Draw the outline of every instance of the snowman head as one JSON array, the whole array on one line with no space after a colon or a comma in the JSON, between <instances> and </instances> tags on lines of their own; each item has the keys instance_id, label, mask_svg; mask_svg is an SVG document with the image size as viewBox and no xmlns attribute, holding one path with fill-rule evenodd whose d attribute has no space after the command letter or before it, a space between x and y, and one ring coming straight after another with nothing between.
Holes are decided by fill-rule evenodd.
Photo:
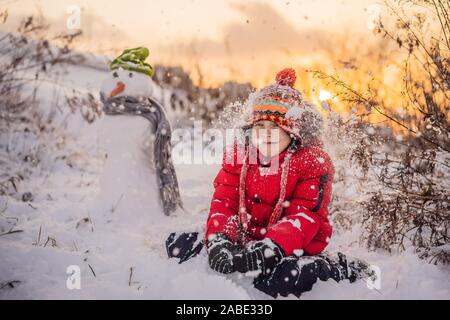
<instances>
[{"instance_id":1,"label":"snowman head","mask_svg":"<svg viewBox=\"0 0 450 320\"><path fill-rule=\"evenodd\" d=\"M150 97L153 93L153 82L151 77L154 73L153 69L149 64L144 62L149 54L149 49L142 47L137 47L139 48L128 49L123 52L120 56L113 60L110 66L110 72L107 77L103 82L101 86L101 94L106 98L110 98L123 96L140 97Z\"/></svg>"},{"instance_id":2,"label":"snowman head","mask_svg":"<svg viewBox=\"0 0 450 320\"><path fill-rule=\"evenodd\" d=\"M103 82L101 88L101 92L106 98L110 98L123 96L140 97L151 97L153 93L153 82L151 78L147 75L142 73L124 69L120 68L121 69L112 70L107 77Z\"/></svg>"}]
</instances>

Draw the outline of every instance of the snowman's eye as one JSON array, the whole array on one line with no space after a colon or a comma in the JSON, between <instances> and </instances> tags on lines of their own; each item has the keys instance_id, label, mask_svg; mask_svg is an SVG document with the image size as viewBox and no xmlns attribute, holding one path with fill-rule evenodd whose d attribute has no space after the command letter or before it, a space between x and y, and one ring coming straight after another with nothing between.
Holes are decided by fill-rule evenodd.
<instances>
[{"instance_id":1,"label":"snowman's eye","mask_svg":"<svg viewBox=\"0 0 450 320\"><path fill-rule=\"evenodd\" d=\"M113 75L113 77L117 78L118 76L117 72L114 72Z\"/></svg>"},{"instance_id":2,"label":"snowman's eye","mask_svg":"<svg viewBox=\"0 0 450 320\"><path fill-rule=\"evenodd\" d=\"M133 74L131 73L129 73L129 77L132 78L133 76Z\"/></svg>"}]
</instances>

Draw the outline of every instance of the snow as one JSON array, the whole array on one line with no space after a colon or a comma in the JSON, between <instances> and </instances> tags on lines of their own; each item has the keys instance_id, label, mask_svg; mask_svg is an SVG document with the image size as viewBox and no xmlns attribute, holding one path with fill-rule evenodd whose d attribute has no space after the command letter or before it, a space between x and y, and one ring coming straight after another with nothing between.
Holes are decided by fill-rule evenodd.
<instances>
[{"instance_id":1,"label":"snow","mask_svg":"<svg viewBox=\"0 0 450 320\"><path fill-rule=\"evenodd\" d=\"M290 205L290 201L286 200L282 203L283 208L288 208Z\"/></svg>"},{"instance_id":2,"label":"snow","mask_svg":"<svg viewBox=\"0 0 450 320\"><path fill-rule=\"evenodd\" d=\"M265 258L269 258L275 256L275 254L273 250L269 248L266 248L263 253Z\"/></svg>"},{"instance_id":3,"label":"snow","mask_svg":"<svg viewBox=\"0 0 450 320\"><path fill-rule=\"evenodd\" d=\"M294 255L298 257L301 257L303 255L304 251L300 249L297 249L293 251Z\"/></svg>"},{"instance_id":4,"label":"snow","mask_svg":"<svg viewBox=\"0 0 450 320\"><path fill-rule=\"evenodd\" d=\"M295 214L302 217L309 221L309 222L314 223L316 222L309 216L303 212L299 212L301 213Z\"/></svg>"},{"instance_id":5,"label":"snow","mask_svg":"<svg viewBox=\"0 0 450 320\"><path fill-rule=\"evenodd\" d=\"M375 133L375 129L372 127L367 127L366 131L369 135L373 135Z\"/></svg>"},{"instance_id":6,"label":"snow","mask_svg":"<svg viewBox=\"0 0 450 320\"><path fill-rule=\"evenodd\" d=\"M91 213L92 218L102 224L112 221L120 225L131 223L130 228L134 224L151 223L150 216L140 214L151 208L159 206L156 197L147 195L158 193L155 176L150 166L150 152L144 148L144 141L149 140L150 129L148 120L140 117L139 116L105 116L98 125L98 141L107 156L103 169L99 177L100 189L97 198L92 206ZM109 211L113 209L113 216ZM148 166L142 165L148 162Z\"/></svg>"},{"instance_id":7,"label":"snow","mask_svg":"<svg viewBox=\"0 0 450 320\"><path fill-rule=\"evenodd\" d=\"M296 119L300 119L304 111L301 107L296 106L291 108L286 112L286 113L285 117L287 118Z\"/></svg>"},{"instance_id":8,"label":"snow","mask_svg":"<svg viewBox=\"0 0 450 320\"><path fill-rule=\"evenodd\" d=\"M158 202L154 178L145 160L145 152L138 147L146 135L146 123L142 119L105 117L90 125L73 115L67 126L76 133L78 144L87 144L94 153L88 157L80 157L79 165L72 168L60 164L54 166L47 178L35 175L27 186L35 198L29 204L13 197L6 196L0 197L1 227L9 220L17 221L15 229L24 231L0 236L0 284L18 280L14 288L7 287L0 290L0 299L268 299L272 299L252 287L252 273L244 277L240 274L222 275L211 270L208 266L205 250L198 256L182 264L175 259L168 259L164 242L171 232L203 231L213 191L213 180L221 165L180 164L176 165L185 211L179 210L171 216L165 216ZM356 224L350 231L335 230L328 249L332 252L340 251L365 260L381 269L381 286L375 290L369 289L364 280L351 284L346 280L340 283L319 281L310 292L304 293L300 299L450 299L450 272L448 267L431 265L420 259L409 249L402 253L370 252L360 246L358 240L361 231ZM72 66L65 81L96 91L107 72ZM68 268L73 265L81 267L81 289L67 289ZM347 187L345 196L351 197L357 190ZM279 299L297 299L291 296Z\"/></svg>"}]
</instances>

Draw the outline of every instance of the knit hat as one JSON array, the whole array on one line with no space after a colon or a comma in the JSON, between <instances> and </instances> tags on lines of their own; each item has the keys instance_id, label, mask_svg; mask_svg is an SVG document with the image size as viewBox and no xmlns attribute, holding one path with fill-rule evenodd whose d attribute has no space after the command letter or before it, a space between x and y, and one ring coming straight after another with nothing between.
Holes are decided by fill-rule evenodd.
<instances>
[{"instance_id":1,"label":"knit hat","mask_svg":"<svg viewBox=\"0 0 450 320\"><path fill-rule=\"evenodd\" d=\"M149 56L149 49L145 47L138 47L124 50L122 54L112 61L110 65L110 70L118 69L121 68L127 70L138 72L145 74L151 77L154 74L154 70L150 64L145 63L145 59Z\"/></svg>"},{"instance_id":2,"label":"knit hat","mask_svg":"<svg viewBox=\"0 0 450 320\"><path fill-rule=\"evenodd\" d=\"M277 73L275 78L276 83L265 86L258 91L252 93L249 97L248 105L251 109L251 114L243 128L244 130L252 127L257 121L264 120L272 121L295 138L302 141L302 144L308 144L310 139L319 132L322 122L321 116L317 113L312 105L303 99L302 94L293 87L297 78L295 70L291 68L286 68Z\"/></svg>"}]
</instances>

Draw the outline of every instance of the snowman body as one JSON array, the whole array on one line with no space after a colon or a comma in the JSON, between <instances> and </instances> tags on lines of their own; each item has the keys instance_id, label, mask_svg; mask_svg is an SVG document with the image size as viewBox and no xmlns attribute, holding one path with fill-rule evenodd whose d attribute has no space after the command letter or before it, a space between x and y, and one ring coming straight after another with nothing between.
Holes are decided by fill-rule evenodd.
<instances>
[{"instance_id":1,"label":"snowman body","mask_svg":"<svg viewBox=\"0 0 450 320\"><path fill-rule=\"evenodd\" d=\"M151 161L151 146L149 142L151 136L149 122L144 118L128 115L121 115L117 116L104 116L99 133L99 141L105 156L104 168L100 177L100 194L98 199L103 211L102 218L108 222L112 221L122 224L133 224L146 223L152 212L160 211L160 206L158 202L158 191Z\"/></svg>"}]
</instances>

